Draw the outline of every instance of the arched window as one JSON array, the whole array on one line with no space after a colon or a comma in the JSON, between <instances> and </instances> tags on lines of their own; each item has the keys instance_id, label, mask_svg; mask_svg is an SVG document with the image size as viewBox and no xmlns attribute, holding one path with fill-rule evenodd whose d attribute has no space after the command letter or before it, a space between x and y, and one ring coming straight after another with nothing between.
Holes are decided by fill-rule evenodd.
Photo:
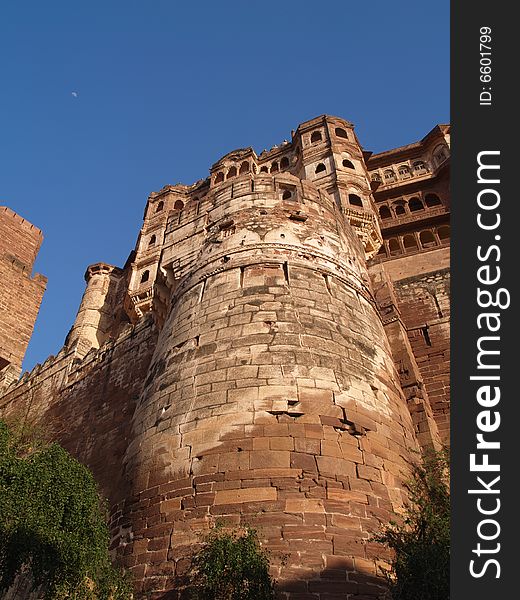
<instances>
[{"instance_id":1,"label":"arched window","mask_svg":"<svg viewBox=\"0 0 520 600\"><path fill-rule=\"evenodd\" d=\"M443 144L439 145L441 146L437 146L433 152L433 159L438 166L445 158L448 158L448 148Z\"/></svg>"},{"instance_id":2,"label":"arched window","mask_svg":"<svg viewBox=\"0 0 520 600\"><path fill-rule=\"evenodd\" d=\"M335 131L336 136L341 138L348 139L348 137L347 133L344 129L340 128L336 128Z\"/></svg>"},{"instance_id":3,"label":"arched window","mask_svg":"<svg viewBox=\"0 0 520 600\"><path fill-rule=\"evenodd\" d=\"M249 162L247 161L243 161L240 167L239 174L244 174L249 172L250 170Z\"/></svg>"},{"instance_id":4,"label":"arched window","mask_svg":"<svg viewBox=\"0 0 520 600\"><path fill-rule=\"evenodd\" d=\"M387 182L391 182L396 180L396 176L394 171L391 169L389 169L384 171L384 177L386 181Z\"/></svg>"},{"instance_id":5,"label":"arched window","mask_svg":"<svg viewBox=\"0 0 520 600\"><path fill-rule=\"evenodd\" d=\"M376 172L371 175L371 181L381 182L382 181L381 176L379 173Z\"/></svg>"},{"instance_id":6,"label":"arched window","mask_svg":"<svg viewBox=\"0 0 520 600\"><path fill-rule=\"evenodd\" d=\"M323 163L320 163L316 166L315 170L315 174L317 174L321 172L326 172L326 167Z\"/></svg>"},{"instance_id":7,"label":"arched window","mask_svg":"<svg viewBox=\"0 0 520 600\"><path fill-rule=\"evenodd\" d=\"M287 157L283 157L280 162L280 167L283 169L287 168L289 165L289 161Z\"/></svg>"},{"instance_id":8,"label":"arched window","mask_svg":"<svg viewBox=\"0 0 520 600\"><path fill-rule=\"evenodd\" d=\"M420 233L420 239L422 247L425 248L431 247L436 245L435 239L433 234L430 230L425 230Z\"/></svg>"},{"instance_id":9,"label":"arched window","mask_svg":"<svg viewBox=\"0 0 520 600\"><path fill-rule=\"evenodd\" d=\"M440 165L448 156L448 151L446 146L444 145L440 145L434 150L433 154L433 158L436 165Z\"/></svg>"},{"instance_id":10,"label":"arched window","mask_svg":"<svg viewBox=\"0 0 520 600\"><path fill-rule=\"evenodd\" d=\"M142 274L141 276L140 283L144 283L148 281L149 279L150 274L149 270L145 270Z\"/></svg>"},{"instance_id":11,"label":"arched window","mask_svg":"<svg viewBox=\"0 0 520 600\"><path fill-rule=\"evenodd\" d=\"M349 168L351 169L355 169L354 165L351 161L347 159L343 159L342 163L343 167Z\"/></svg>"},{"instance_id":12,"label":"arched window","mask_svg":"<svg viewBox=\"0 0 520 600\"><path fill-rule=\"evenodd\" d=\"M431 207L442 205L442 203L438 196L435 194L427 194L425 197L425 203L428 208Z\"/></svg>"},{"instance_id":13,"label":"arched window","mask_svg":"<svg viewBox=\"0 0 520 600\"><path fill-rule=\"evenodd\" d=\"M392 217L392 215L390 209L386 206L382 206L379 210L379 214L381 219L387 219Z\"/></svg>"},{"instance_id":14,"label":"arched window","mask_svg":"<svg viewBox=\"0 0 520 600\"><path fill-rule=\"evenodd\" d=\"M271 173L276 172L280 171L279 170L278 161L277 163L276 161L272 163L270 171Z\"/></svg>"},{"instance_id":15,"label":"arched window","mask_svg":"<svg viewBox=\"0 0 520 600\"><path fill-rule=\"evenodd\" d=\"M222 172L218 172L215 179L215 184L216 184L220 183L224 181L224 173Z\"/></svg>"},{"instance_id":16,"label":"arched window","mask_svg":"<svg viewBox=\"0 0 520 600\"><path fill-rule=\"evenodd\" d=\"M406 214L406 211L403 200L398 202L394 204L395 208L394 207L395 215L397 216L401 216Z\"/></svg>"},{"instance_id":17,"label":"arched window","mask_svg":"<svg viewBox=\"0 0 520 600\"><path fill-rule=\"evenodd\" d=\"M318 131L314 131L311 136L311 143L322 141L322 136L320 132Z\"/></svg>"},{"instance_id":18,"label":"arched window","mask_svg":"<svg viewBox=\"0 0 520 600\"><path fill-rule=\"evenodd\" d=\"M441 243L444 243L449 242L450 238L450 227L449 225L446 225L438 227L437 232L438 236L441 241Z\"/></svg>"},{"instance_id":19,"label":"arched window","mask_svg":"<svg viewBox=\"0 0 520 600\"><path fill-rule=\"evenodd\" d=\"M162 211L164 208L164 202L162 201L160 201L157 205L155 212L157 213Z\"/></svg>"},{"instance_id":20,"label":"arched window","mask_svg":"<svg viewBox=\"0 0 520 600\"><path fill-rule=\"evenodd\" d=\"M174 205L174 210L182 211L184 207L184 203L180 200L177 200Z\"/></svg>"},{"instance_id":21,"label":"arched window","mask_svg":"<svg viewBox=\"0 0 520 600\"><path fill-rule=\"evenodd\" d=\"M282 200L288 200L292 198L292 192L289 190L285 190L282 195Z\"/></svg>"},{"instance_id":22,"label":"arched window","mask_svg":"<svg viewBox=\"0 0 520 600\"><path fill-rule=\"evenodd\" d=\"M156 236L155 234L151 236L149 240L148 245L149 248L155 246L156 242Z\"/></svg>"},{"instance_id":23,"label":"arched window","mask_svg":"<svg viewBox=\"0 0 520 600\"><path fill-rule=\"evenodd\" d=\"M400 165L398 169L399 175L403 178L409 178L411 175L409 167L406 165Z\"/></svg>"},{"instance_id":24,"label":"arched window","mask_svg":"<svg viewBox=\"0 0 520 600\"><path fill-rule=\"evenodd\" d=\"M414 197L409 200L408 205L410 212L414 212L422 210L424 210L424 207L420 199L416 197Z\"/></svg>"},{"instance_id":25,"label":"arched window","mask_svg":"<svg viewBox=\"0 0 520 600\"><path fill-rule=\"evenodd\" d=\"M266 166L262 166L260 169L260 173L262 173L263 172L268 173L268 167Z\"/></svg>"},{"instance_id":26,"label":"arched window","mask_svg":"<svg viewBox=\"0 0 520 600\"><path fill-rule=\"evenodd\" d=\"M354 206L363 207L363 205L361 197L355 194L349 194L348 196L349 204L353 205Z\"/></svg>"},{"instance_id":27,"label":"arched window","mask_svg":"<svg viewBox=\"0 0 520 600\"><path fill-rule=\"evenodd\" d=\"M391 255L401 254L401 249L399 243L399 241L395 238L391 238L388 243L389 250Z\"/></svg>"},{"instance_id":28,"label":"arched window","mask_svg":"<svg viewBox=\"0 0 520 600\"><path fill-rule=\"evenodd\" d=\"M414 172L418 175L423 174L427 172L427 167L423 160L417 161L413 163L413 168Z\"/></svg>"},{"instance_id":29,"label":"arched window","mask_svg":"<svg viewBox=\"0 0 520 600\"><path fill-rule=\"evenodd\" d=\"M403 243L405 250L405 251L418 249L418 245L415 236L411 234L410 234L403 236Z\"/></svg>"},{"instance_id":30,"label":"arched window","mask_svg":"<svg viewBox=\"0 0 520 600\"><path fill-rule=\"evenodd\" d=\"M227 174L226 179L228 179L237 175L237 170L235 166L233 166L228 170Z\"/></svg>"}]
</instances>

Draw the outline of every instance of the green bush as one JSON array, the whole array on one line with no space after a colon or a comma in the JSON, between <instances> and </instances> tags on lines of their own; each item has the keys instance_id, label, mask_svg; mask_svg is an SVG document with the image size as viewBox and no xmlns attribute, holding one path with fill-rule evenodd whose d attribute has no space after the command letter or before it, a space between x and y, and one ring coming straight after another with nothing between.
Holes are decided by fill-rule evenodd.
<instances>
[{"instance_id":1,"label":"green bush","mask_svg":"<svg viewBox=\"0 0 520 600\"><path fill-rule=\"evenodd\" d=\"M249 527L239 530L226 531L221 525L217 525L206 538L200 550L193 558L190 576L190 587L192 591L192 598L199 600L274 600L274 584L269 574L269 560L265 551L261 549L256 530Z\"/></svg>"},{"instance_id":2,"label":"green bush","mask_svg":"<svg viewBox=\"0 0 520 600\"><path fill-rule=\"evenodd\" d=\"M109 535L95 481L89 470L74 459L60 445L35 442L22 431L12 430L0 419L0 592L9 588L19 574L30 575L35 588L40 588L46 599L72 598L76 600L125 600L132 597L130 585L121 571L111 565L108 549Z\"/></svg>"},{"instance_id":3,"label":"green bush","mask_svg":"<svg viewBox=\"0 0 520 600\"><path fill-rule=\"evenodd\" d=\"M395 552L390 571L386 573L392 600L449 600L450 528L449 461L449 455L447 450L426 455L421 464L414 465L412 479L407 485L409 493L409 501L402 524L393 523L374 539L389 546Z\"/></svg>"}]
</instances>

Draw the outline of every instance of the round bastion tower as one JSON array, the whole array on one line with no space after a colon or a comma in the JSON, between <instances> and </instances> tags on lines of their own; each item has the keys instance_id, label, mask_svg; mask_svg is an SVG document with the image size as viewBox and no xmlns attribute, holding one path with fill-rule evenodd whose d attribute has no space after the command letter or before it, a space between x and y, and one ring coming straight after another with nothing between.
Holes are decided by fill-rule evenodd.
<instances>
[{"instance_id":1,"label":"round bastion tower","mask_svg":"<svg viewBox=\"0 0 520 600\"><path fill-rule=\"evenodd\" d=\"M174 186L150 197L140 240L144 258L135 260L133 302L153 298L161 331L148 376L134 416L133 435L123 465L135 495L120 511L127 525L120 530L119 547L141 590L154 598L183 598L180 584L202 535L218 520L230 526L249 524L257 527L263 544L268 550L282 596L288 599L375 598L383 591L378 569L387 553L370 538L402 505L402 480L407 477L407 462L418 443L370 287L365 260L378 251L381 241L363 155L351 123L326 115L302 124L289 141L257 156L251 148L230 152L211 168L211 178L191 186ZM160 244L159 268L151 274L146 258Z\"/></svg>"}]
</instances>

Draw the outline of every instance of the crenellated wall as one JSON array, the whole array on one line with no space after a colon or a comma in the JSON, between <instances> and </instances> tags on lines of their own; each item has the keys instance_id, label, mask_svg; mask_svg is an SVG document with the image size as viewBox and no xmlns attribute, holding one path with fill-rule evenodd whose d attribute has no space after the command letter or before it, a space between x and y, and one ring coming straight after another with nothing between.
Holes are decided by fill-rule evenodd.
<instances>
[{"instance_id":1,"label":"crenellated wall","mask_svg":"<svg viewBox=\"0 0 520 600\"><path fill-rule=\"evenodd\" d=\"M156 342L157 332L150 315L134 327L130 326L115 340L107 342L99 349L92 349L83 355L85 348L77 347L73 349L64 347L56 357L51 357L42 365L37 365L31 372L27 373L0 398L0 415L9 419L24 420L37 425L52 439L56 439L79 460L91 468L104 496L109 499L111 507L128 496L129 490L122 467L122 460L130 439L131 421Z\"/></svg>"},{"instance_id":2,"label":"crenellated wall","mask_svg":"<svg viewBox=\"0 0 520 600\"><path fill-rule=\"evenodd\" d=\"M6 207L0 207L0 391L19 377L23 360L34 326L46 285L47 279L39 274L32 275L34 262L43 239L41 231L22 217Z\"/></svg>"}]
</instances>

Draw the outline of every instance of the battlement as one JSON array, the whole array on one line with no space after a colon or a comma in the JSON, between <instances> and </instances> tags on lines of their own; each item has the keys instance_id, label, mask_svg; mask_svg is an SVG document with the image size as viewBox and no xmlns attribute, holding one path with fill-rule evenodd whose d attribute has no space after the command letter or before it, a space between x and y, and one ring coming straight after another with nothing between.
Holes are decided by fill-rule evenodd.
<instances>
[{"instance_id":1,"label":"battlement","mask_svg":"<svg viewBox=\"0 0 520 600\"><path fill-rule=\"evenodd\" d=\"M8 253L24 264L30 275L37 255L43 240L43 236L42 231L6 206L0 206L0 254L4 254Z\"/></svg>"},{"instance_id":2,"label":"battlement","mask_svg":"<svg viewBox=\"0 0 520 600\"><path fill-rule=\"evenodd\" d=\"M4 387L16 379L20 373L22 361L28 345L46 285L47 279L41 274L32 275L33 265L43 239L42 232L28 221L7 207L0 207L0 301L0 388Z\"/></svg>"}]
</instances>

